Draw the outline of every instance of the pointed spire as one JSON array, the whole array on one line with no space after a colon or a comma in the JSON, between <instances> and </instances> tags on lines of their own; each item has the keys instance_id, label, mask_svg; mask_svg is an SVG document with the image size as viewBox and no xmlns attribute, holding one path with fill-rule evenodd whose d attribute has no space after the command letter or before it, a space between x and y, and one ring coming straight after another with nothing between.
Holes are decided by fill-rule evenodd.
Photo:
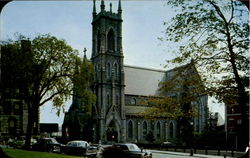
<instances>
[{"instance_id":1,"label":"pointed spire","mask_svg":"<svg viewBox=\"0 0 250 158\"><path fill-rule=\"evenodd\" d=\"M112 3L110 3L110 13L112 13Z\"/></svg>"},{"instance_id":2,"label":"pointed spire","mask_svg":"<svg viewBox=\"0 0 250 158\"><path fill-rule=\"evenodd\" d=\"M93 0L93 14L92 12L93 16L96 16L96 0Z\"/></svg>"},{"instance_id":3,"label":"pointed spire","mask_svg":"<svg viewBox=\"0 0 250 158\"><path fill-rule=\"evenodd\" d=\"M101 0L101 12L105 11L105 7L104 0Z\"/></svg>"},{"instance_id":4,"label":"pointed spire","mask_svg":"<svg viewBox=\"0 0 250 158\"><path fill-rule=\"evenodd\" d=\"M118 14L121 14L122 12L121 4L121 0L119 0L118 5Z\"/></svg>"},{"instance_id":5,"label":"pointed spire","mask_svg":"<svg viewBox=\"0 0 250 158\"><path fill-rule=\"evenodd\" d=\"M83 61L87 61L87 56L86 55L87 49L85 47L83 53L84 51L84 54Z\"/></svg>"}]
</instances>

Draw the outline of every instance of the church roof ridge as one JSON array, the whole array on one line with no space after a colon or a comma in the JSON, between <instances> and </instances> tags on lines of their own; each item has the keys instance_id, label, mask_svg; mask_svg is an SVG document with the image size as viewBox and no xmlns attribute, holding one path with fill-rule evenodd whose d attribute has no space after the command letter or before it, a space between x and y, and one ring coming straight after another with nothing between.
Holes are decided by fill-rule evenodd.
<instances>
[{"instance_id":1,"label":"church roof ridge","mask_svg":"<svg viewBox=\"0 0 250 158\"><path fill-rule=\"evenodd\" d=\"M154 68L150 68L139 66L125 65L123 66L125 67L132 68L139 69L152 71L163 72L164 73L168 71L166 70L158 69Z\"/></svg>"}]
</instances>

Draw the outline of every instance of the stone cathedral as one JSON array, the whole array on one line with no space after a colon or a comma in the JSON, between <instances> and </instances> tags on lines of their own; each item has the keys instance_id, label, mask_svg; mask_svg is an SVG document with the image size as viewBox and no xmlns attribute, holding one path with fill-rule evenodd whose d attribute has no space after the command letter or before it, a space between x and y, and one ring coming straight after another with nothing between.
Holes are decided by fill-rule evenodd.
<instances>
[{"instance_id":1,"label":"stone cathedral","mask_svg":"<svg viewBox=\"0 0 250 158\"><path fill-rule=\"evenodd\" d=\"M147 143L146 138L150 131L152 133L156 143L160 143L177 139L178 135L177 120L169 120L165 118L147 119L138 114L148 108L148 106L144 104L143 100L146 100L148 96L159 95L159 82L163 81L173 72L172 70L166 71L152 69L133 66L128 66L124 65L124 57L122 43L122 13L121 0L119 0L117 13L112 11L112 4L110 4L110 10L106 12L104 0L101 0L100 11L98 14L96 11L96 5L94 0L93 5L92 36L92 53L91 60L94 65L96 75L93 88L97 98L96 105L97 109L94 115L94 121L90 122L93 136L93 141L106 143L109 142L124 142ZM193 118L193 128L195 132L202 132L207 122L207 115L208 111L207 104L207 96L203 95L198 98L194 106L198 108L199 116ZM64 132L68 132L67 126L73 123L71 117L78 117L78 120L81 120L81 116L85 113L78 110L70 110L65 114L64 125L63 123ZM85 129L81 129L79 132L83 131Z\"/></svg>"}]
</instances>

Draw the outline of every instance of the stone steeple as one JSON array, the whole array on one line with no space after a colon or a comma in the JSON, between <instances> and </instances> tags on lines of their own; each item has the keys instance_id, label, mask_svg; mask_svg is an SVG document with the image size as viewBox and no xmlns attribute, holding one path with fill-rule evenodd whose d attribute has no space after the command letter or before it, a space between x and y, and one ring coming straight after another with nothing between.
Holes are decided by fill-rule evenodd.
<instances>
[{"instance_id":1,"label":"stone steeple","mask_svg":"<svg viewBox=\"0 0 250 158\"><path fill-rule=\"evenodd\" d=\"M118 14L121 18L122 11L121 4L121 0L119 0L118 5Z\"/></svg>"},{"instance_id":2,"label":"stone steeple","mask_svg":"<svg viewBox=\"0 0 250 158\"><path fill-rule=\"evenodd\" d=\"M96 17L96 0L93 0L93 10L92 15L93 13L93 18Z\"/></svg>"},{"instance_id":3,"label":"stone steeple","mask_svg":"<svg viewBox=\"0 0 250 158\"><path fill-rule=\"evenodd\" d=\"M125 99L124 92L124 75L122 45L122 29L121 6L121 2L119 1L118 13L112 12L112 3L110 6L110 10L106 11L105 8L104 0L101 0L101 11L93 17L92 26L92 55L91 59L94 65L95 69L95 73L96 79L94 85L94 90L97 97L97 111L95 125L94 129L99 129L98 133L96 133L96 140L100 140L104 142L111 141L116 141L120 142L125 140L126 124L125 126L124 103Z\"/></svg>"},{"instance_id":4,"label":"stone steeple","mask_svg":"<svg viewBox=\"0 0 250 158\"><path fill-rule=\"evenodd\" d=\"M105 5L104 0L101 0L101 7L100 5L101 9L101 12L104 12L105 10Z\"/></svg>"}]
</instances>

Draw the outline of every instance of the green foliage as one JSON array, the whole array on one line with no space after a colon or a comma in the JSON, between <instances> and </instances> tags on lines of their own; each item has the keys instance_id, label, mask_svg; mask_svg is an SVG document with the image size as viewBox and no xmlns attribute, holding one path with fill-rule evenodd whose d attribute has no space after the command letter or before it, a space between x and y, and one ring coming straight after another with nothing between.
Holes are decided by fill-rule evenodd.
<instances>
[{"instance_id":1,"label":"green foliage","mask_svg":"<svg viewBox=\"0 0 250 158\"><path fill-rule=\"evenodd\" d=\"M37 88L40 100L39 107L48 101L53 100L55 106L59 108L64 102L66 100L71 96L73 84L72 84L71 80L74 70L74 60L77 54L77 51L72 49L64 40L60 40L53 36L47 35L40 35L36 37L36 38L32 40L32 50L34 53L34 61L38 69L36 76L40 77L36 83L37 85L34 84Z\"/></svg>"},{"instance_id":2,"label":"green foliage","mask_svg":"<svg viewBox=\"0 0 250 158\"><path fill-rule=\"evenodd\" d=\"M74 95L79 99L80 109L84 111L87 116L86 119L90 117L92 114L93 105L94 105L96 98L95 94L92 92L90 88L93 80L94 78L94 69L93 64L89 61L87 60L86 56L86 54L81 62L81 60L78 56L76 59L75 66L74 75L72 79L74 84Z\"/></svg>"},{"instance_id":3,"label":"green foliage","mask_svg":"<svg viewBox=\"0 0 250 158\"><path fill-rule=\"evenodd\" d=\"M228 95L230 90L234 92L240 81L236 81L236 78L243 78L249 69L249 56L248 52L249 48L249 11L241 2L237 1L202 0L200 1L180 0L172 1L170 0L166 2L174 7L175 7L178 13L171 21L170 23L165 23L166 29L166 40L172 42L178 43L180 45L177 57L167 62L170 64L182 64L193 60L197 67L201 73L204 84L205 83L210 94L215 94L220 101L230 98Z\"/></svg>"},{"instance_id":4,"label":"green foliage","mask_svg":"<svg viewBox=\"0 0 250 158\"><path fill-rule=\"evenodd\" d=\"M6 80L2 81L10 88L19 88L24 95L23 98L31 107L33 103L38 103L34 106L38 107L43 105L51 99L56 107L61 107L65 100L69 99L71 94L73 85L71 81L72 76L74 71L74 60L77 55L77 51L73 50L64 40L60 40L53 36L49 35L39 35L31 41L27 41L25 37L21 36L15 41L7 41L3 42L2 47L2 56L4 60L0 60L3 67L3 76ZM14 86L13 83L18 83Z\"/></svg>"},{"instance_id":5,"label":"green foliage","mask_svg":"<svg viewBox=\"0 0 250 158\"><path fill-rule=\"evenodd\" d=\"M72 49L64 40L57 39L56 37L47 34L45 35L38 35L32 41L28 40L24 36L20 35L16 41L10 40L2 43L2 48L1 52L6 60L1 60L1 64L4 65L2 70L6 74L3 74L4 82L8 83L8 86L3 88L10 88L19 89L23 99L28 107L28 124L26 134L26 140L28 140L25 145L29 147L34 122L38 116L39 107L43 105L49 101L53 101L54 107L58 109L58 116L63 106L64 102L71 97L73 89L73 84L71 80L74 73L74 62L77 55L77 51ZM8 73L16 77L11 77L11 81L8 82ZM5 83L1 83L1 85L5 85ZM12 66L8 66L9 63ZM16 84L12 85L14 83L18 83Z\"/></svg>"},{"instance_id":6,"label":"green foliage","mask_svg":"<svg viewBox=\"0 0 250 158\"><path fill-rule=\"evenodd\" d=\"M181 117L184 118L190 119L193 117L198 115L197 108L194 103L199 102L199 97L205 94L204 86L201 82L200 77L193 64L191 63L184 66L176 68L172 70L167 72L166 80L159 84L160 97L149 97L149 105L152 107L147 109L144 116L155 117L166 117L170 119L177 119Z\"/></svg>"},{"instance_id":7,"label":"green foliage","mask_svg":"<svg viewBox=\"0 0 250 158\"><path fill-rule=\"evenodd\" d=\"M206 93L215 96L220 102L224 102L228 105L235 104L239 106L240 115L242 122L240 131L242 146L246 146L249 142L244 138L248 136L249 126L249 120L247 115L249 98L249 85L245 84L245 82L249 82L249 48L250 44L249 31L249 11L244 4L239 1L233 0L224 1L218 0L175 0L177 1L167 0L167 4L175 7L177 11L177 15L170 20L172 21L164 24L166 26L165 35L166 41L174 43L179 46L178 53L175 58L168 60L168 64L184 64L192 60L200 73L202 81L206 87Z\"/></svg>"}]
</instances>

